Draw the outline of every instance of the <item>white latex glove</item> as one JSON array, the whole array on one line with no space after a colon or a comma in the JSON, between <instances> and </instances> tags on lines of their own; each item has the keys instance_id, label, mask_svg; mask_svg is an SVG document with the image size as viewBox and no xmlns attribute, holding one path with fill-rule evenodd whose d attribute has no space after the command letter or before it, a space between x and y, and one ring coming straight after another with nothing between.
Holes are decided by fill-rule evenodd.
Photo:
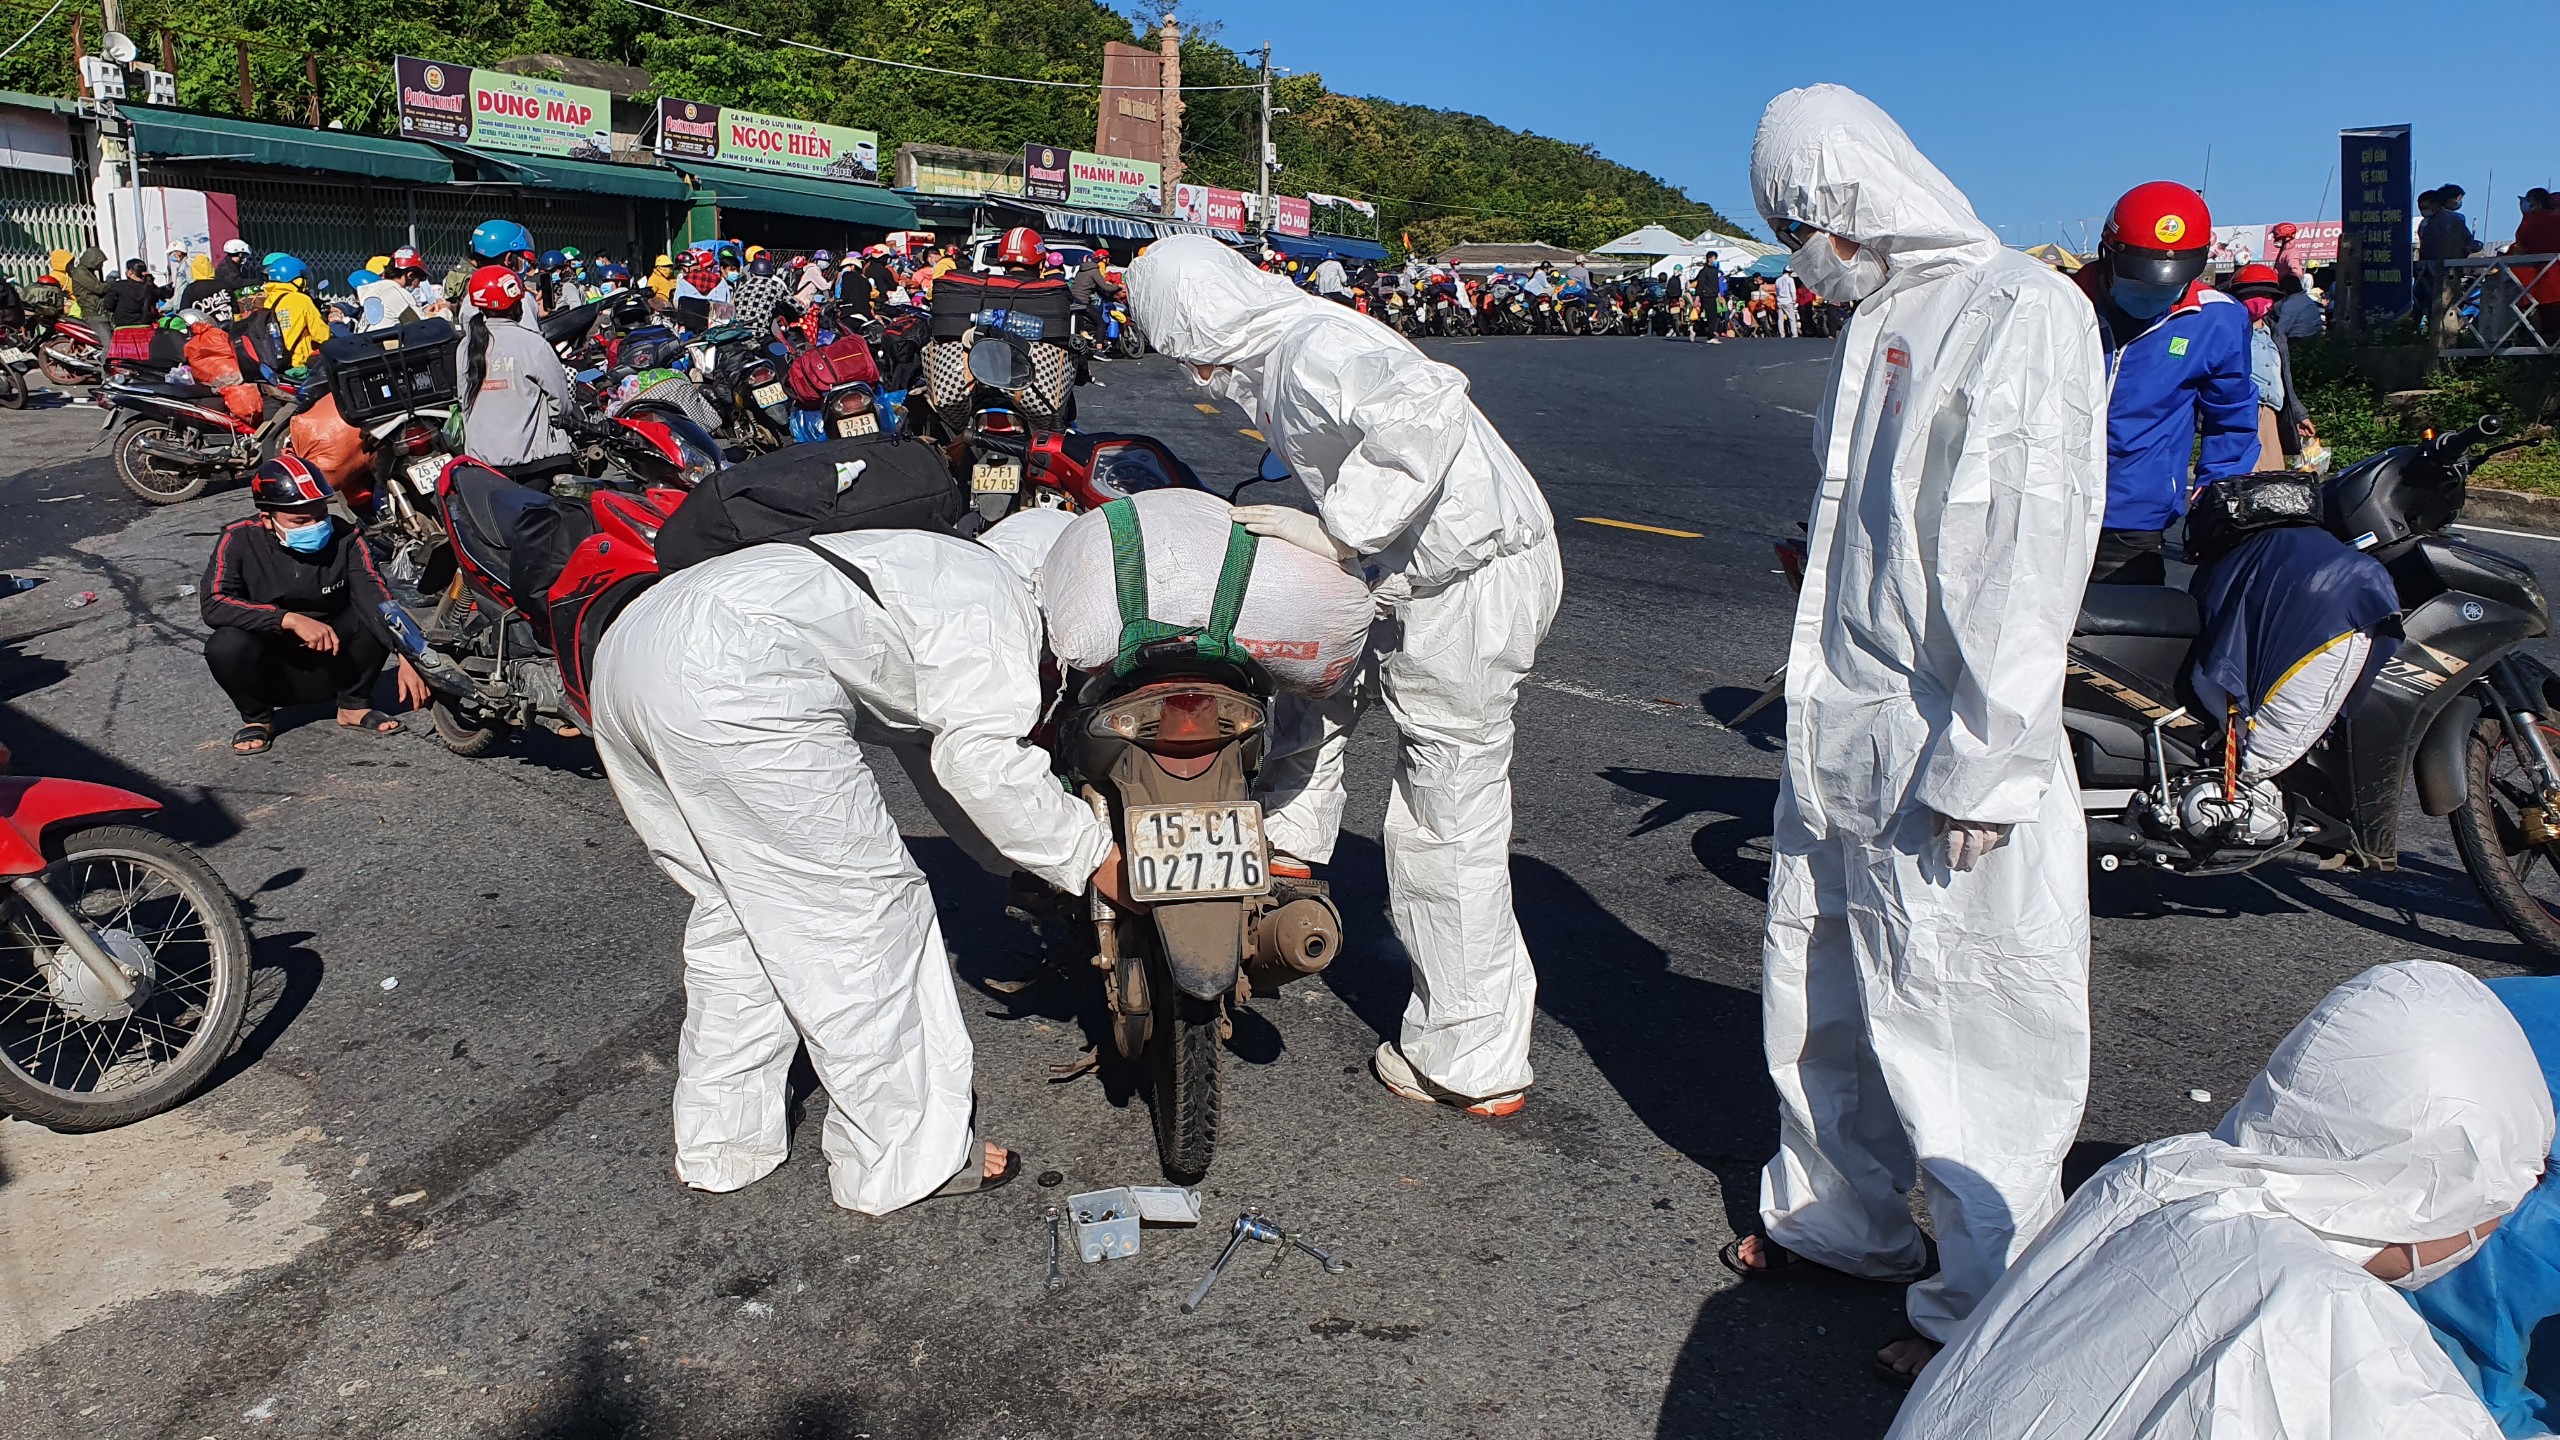
<instances>
[{"instance_id":1,"label":"white latex glove","mask_svg":"<svg viewBox=\"0 0 2560 1440\"><path fill-rule=\"evenodd\" d=\"M1947 862L1954 872L1969 872L1984 856L2005 843L2012 829L2011 825L1963 821L1938 814L1935 818L1935 833L1945 838Z\"/></svg>"},{"instance_id":2,"label":"white latex glove","mask_svg":"<svg viewBox=\"0 0 2560 1440\"><path fill-rule=\"evenodd\" d=\"M1351 559L1358 553L1336 539L1324 529L1320 518L1314 514L1281 505L1231 506L1231 519L1255 535L1282 540L1327 560L1338 563Z\"/></svg>"},{"instance_id":3,"label":"white latex glove","mask_svg":"<svg viewBox=\"0 0 2560 1440\"><path fill-rule=\"evenodd\" d=\"M1375 617L1386 618L1413 595L1413 585L1404 573L1400 571L1384 575L1371 589Z\"/></svg>"}]
</instances>

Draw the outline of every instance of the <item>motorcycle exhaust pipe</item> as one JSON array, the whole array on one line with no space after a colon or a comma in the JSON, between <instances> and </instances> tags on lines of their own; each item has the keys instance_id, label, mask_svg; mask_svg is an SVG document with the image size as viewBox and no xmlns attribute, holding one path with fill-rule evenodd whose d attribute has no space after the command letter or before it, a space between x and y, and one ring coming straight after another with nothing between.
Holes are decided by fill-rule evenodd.
<instances>
[{"instance_id":1,"label":"motorcycle exhaust pipe","mask_svg":"<svg viewBox=\"0 0 2560 1440\"><path fill-rule=\"evenodd\" d=\"M1298 976L1315 975L1331 964L1342 944L1339 915L1328 897L1302 897L1273 909L1262 917L1255 928L1255 960L1263 965L1287 970Z\"/></svg>"}]
</instances>

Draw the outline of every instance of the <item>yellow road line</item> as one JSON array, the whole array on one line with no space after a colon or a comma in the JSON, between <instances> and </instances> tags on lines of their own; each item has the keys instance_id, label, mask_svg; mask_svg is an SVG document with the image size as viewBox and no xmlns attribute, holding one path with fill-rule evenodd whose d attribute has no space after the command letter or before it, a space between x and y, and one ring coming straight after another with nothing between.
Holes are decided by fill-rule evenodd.
<instances>
[{"instance_id":1,"label":"yellow road line","mask_svg":"<svg viewBox=\"0 0 2560 1440\"><path fill-rule=\"evenodd\" d=\"M1656 526L1604 517L1584 516L1578 518L1581 522L1675 538L1703 538L1702 533Z\"/></svg>"},{"instance_id":2,"label":"yellow road line","mask_svg":"<svg viewBox=\"0 0 2560 1440\"><path fill-rule=\"evenodd\" d=\"M1266 438L1262 432L1252 428L1241 428L1238 433L1257 442L1266 442Z\"/></svg>"},{"instance_id":3,"label":"yellow road line","mask_svg":"<svg viewBox=\"0 0 2560 1440\"><path fill-rule=\"evenodd\" d=\"M1217 407L1212 404L1195 402L1195 409L1201 413L1213 415L1217 414Z\"/></svg>"}]
</instances>

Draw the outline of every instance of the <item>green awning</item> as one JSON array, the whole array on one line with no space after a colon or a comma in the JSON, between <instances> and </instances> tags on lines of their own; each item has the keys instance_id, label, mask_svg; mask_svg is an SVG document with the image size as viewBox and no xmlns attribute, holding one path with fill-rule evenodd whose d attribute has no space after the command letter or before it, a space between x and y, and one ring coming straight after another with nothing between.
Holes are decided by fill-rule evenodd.
<instances>
[{"instance_id":1,"label":"green awning","mask_svg":"<svg viewBox=\"0 0 2560 1440\"><path fill-rule=\"evenodd\" d=\"M267 165L429 184L451 184L456 178L450 159L426 144L332 130L291 127L127 104L118 108L131 120L141 154Z\"/></svg>"},{"instance_id":2,"label":"green awning","mask_svg":"<svg viewBox=\"0 0 2560 1440\"><path fill-rule=\"evenodd\" d=\"M689 202L693 194L681 176L673 171L655 166L598 163L557 157L504 155L458 146L444 147L477 163L483 178L540 189L623 196L638 199L678 203Z\"/></svg>"},{"instance_id":3,"label":"green awning","mask_svg":"<svg viewBox=\"0 0 2560 1440\"><path fill-rule=\"evenodd\" d=\"M697 200L713 200L724 206L825 219L888 230L911 228L917 225L916 209L905 199L887 188L859 183L816 180L792 176L745 171L729 167L686 162L680 165L702 188Z\"/></svg>"}]
</instances>

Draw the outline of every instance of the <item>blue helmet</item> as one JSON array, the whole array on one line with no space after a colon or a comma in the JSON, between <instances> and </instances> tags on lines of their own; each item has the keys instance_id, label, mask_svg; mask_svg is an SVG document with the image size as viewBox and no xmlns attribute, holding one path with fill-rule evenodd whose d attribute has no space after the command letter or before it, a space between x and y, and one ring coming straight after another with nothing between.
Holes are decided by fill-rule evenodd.
<instances>
[{"instance_id":1,"label":"blue helmet","mask_svg":"<svg viewBox=\"0 0 2560 1440\"><path fill-rule=\"evenodd\" d=\"M263 268L269 281L290 284L302 281L308 273L308 266L300 258L281 252L273 252L264 257Z\"/></svg>"},{"instance_id":2,"label":"blue helmet","mask_svg":"<svg viewBox=\"0 0 2560 1440\"><path fill-rule=\"evenodd\" d=\"M368 284L381 280L383 277L371 271L360 270L350 273L346 280L350 291L358 290Z\"/></svg>"},{"instance_id":3,"label":"blue helmet","mask_svg":"<svg viewBox=\"0 0 2560 1440\"><path fill-rule=\"evenodd\" d=\"M565 268L569 262L568 257L561 251L556 249L543 252L539 258L539 263L545 270L555 270Z\"/></svg>"},{"instance_id":4,"label":"blue helmet","mask_svg":"<svg viewBox=\"0 0 2560 1440\"><path fill-rule=\"evenodd\" d=\"M472 233L469 245L472 255L487 261L495 261L511 255L532 251L534 247L530 232L520 223L499 219L483 221Z\"/></svg>"}]
</instances>

